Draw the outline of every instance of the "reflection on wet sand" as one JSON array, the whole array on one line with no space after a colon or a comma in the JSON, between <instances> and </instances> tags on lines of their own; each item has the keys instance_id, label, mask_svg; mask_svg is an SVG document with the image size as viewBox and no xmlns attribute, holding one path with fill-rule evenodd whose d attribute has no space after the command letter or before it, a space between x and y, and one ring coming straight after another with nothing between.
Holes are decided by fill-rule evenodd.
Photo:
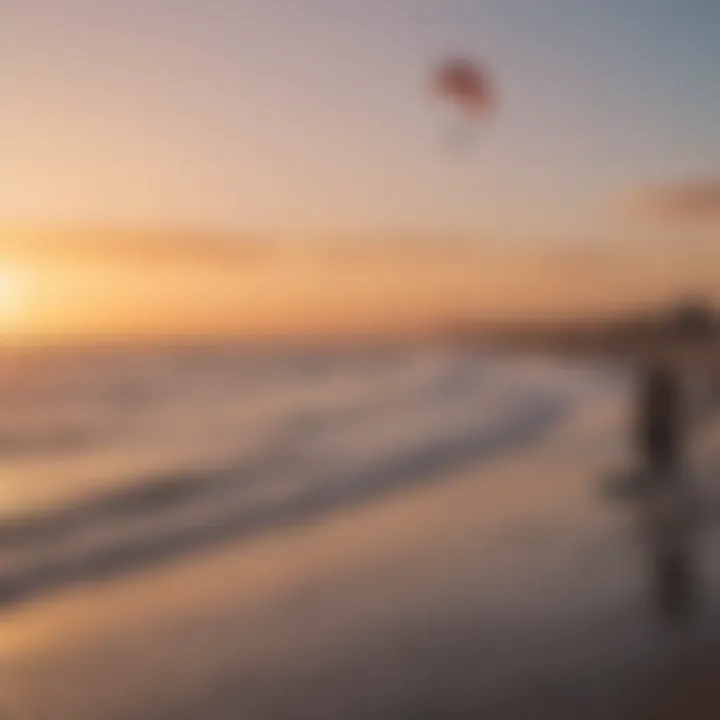
<instances>
[{"instance_id":1,"label":"reflection on wet sand","mask_svg":"<svg viewBox=\"0 0 720 720\"><path fill-rule=\"evenodd\" d=\"M697 613L701 593L698 561L699 527L698 498L688 480L678 477L649 487L638 500L636 510L639 534L647 560L647 572L653 611L660 620L674 626L688 625Z\"/></svg>"}]
</instances>

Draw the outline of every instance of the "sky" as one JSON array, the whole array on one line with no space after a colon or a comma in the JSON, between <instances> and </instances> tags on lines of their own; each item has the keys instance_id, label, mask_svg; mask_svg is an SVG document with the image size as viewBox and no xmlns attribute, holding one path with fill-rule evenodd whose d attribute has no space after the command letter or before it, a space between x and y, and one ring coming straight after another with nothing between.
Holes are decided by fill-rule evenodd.
<instances>
[{"instance_id":1,"label":"sky","mask_svg":"<svg viewBox=\"0 0 720 720\"><path fill-rule=\"evenodd\" d=\"M227 290L210 298L207 287L216 285L217 267L196 256L194 291L181 283L204 321L229 307L280 328L292 307L307 304L304 322L319 317L330 296L348 301L352 316L370 324L393 304L394 281L378 279L383 273L394 275L408 307L392 322L405 322L415 303L423 317L456 284L446 267L442 283L413 263L413 243L432 243L447 249L445 263L456 264L463 279L452 302L467 312L525 313L533 304L526 279L513 281L513 262L505 259L504 300L495 304L487 288L487 254L526 255L542 274L565 266L546 259L556 248L620 254L643 242L653 262L665 263L650 284L625 298L638 300L694 282L693 270L669 283L666 266L687 265L687 237L694 239L700 271L707 273L707 228L637 216L623 199L672 195L685 187L715 183L720 173L719 2L706 0L202 0L6 0L0 33L3 116L0 126L0 226L15 247L28 229L64 238L74 230L112 248L116 265L138 267L137 253L126 253L116 230L146 238L195 235L212 248L219 237L286 248L403 241L403 260L369 271L353 260L363 292L345 296L332 272L304 260L299 267L288 260L234 261L244 286L250 277L261 292ZM455 121L431 91L430 78L439 61L457 55L476 58L492 76L501 97L498 116L478 124L470 141L459 151L446 141ZM51 287L77 287L81 261L64 259L60 240L41 263L17 259L0 271L0 305L12 286L34 286L35 310L17 323L57 328L88 325L85 299L49 320L38 298ZM91 247L84 253L86 299L110 278ZM93 327L119 323L116 309L93 319ZM623 256L628 279L637 274L633 251ZM178 296L157 328L182 311ZM554 282L557 309L569 302ZM600 283L594 303L612 289ZM467 271L468 251L474 259L475 275ZM18 262L29 279L21 282Z\"/></svg>"}]
</instances>

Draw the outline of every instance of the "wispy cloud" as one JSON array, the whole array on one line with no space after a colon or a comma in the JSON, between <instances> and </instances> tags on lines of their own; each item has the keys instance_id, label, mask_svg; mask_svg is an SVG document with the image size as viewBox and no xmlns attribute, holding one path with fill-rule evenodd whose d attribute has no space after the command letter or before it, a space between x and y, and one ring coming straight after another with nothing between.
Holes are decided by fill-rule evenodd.
<instances>
[{"instance_id":1,"label":"wispy cloud","mask_svg":"<svg viewBox=\"0 0 720 720\"><path fill-rule=\"evenodd\" d=\"M86 228L81 230L39 231L5 231L0 251L0 257L8 259L114 264L139 267L182 266L197 270L220 268L276 269L280 266L301 267L323 273L343 272L353 274L389 270L425 275L455 270L464 274L476 273L480 276L501 272L511 278L517 273L528 271L544 274L568 270L591 270L595 273L628 260L626 252L619 256L617 250L594 247L587 244L565 245L549 241L545 243L517 243L481 239L404 236L346 237L286 240L256 238L235 234L229 235L191 231L146 231Z\"/></svg>"},{"instance_id":2,"label":"wispy cloud","mask_svg":"<svg viewBox=\"0 0 720 720\"><path fill-rule=\"evenodd\" d=\"M713 178L702 178L671 184L644 188L629 194L624 201L625 208L638 217L658 220L699 222L720 221L720 176Z\"/></svg>"},{"instance_id":3,"label":"wispy cloud","mask_svg":"<svg viewBox=\"0 0 720 720\"><path fill-rule=\"evenodd\" d=\"M209 233L158 231L134 231L99 229L84 229L68 231L29 231L7 232L1 253L5 256L88 262L101 261L146 264L164 263L197 264L251 264L264 261L274 253L273 246L260 240L240 237L226 237Z\"/></svg>"}]
</instances>

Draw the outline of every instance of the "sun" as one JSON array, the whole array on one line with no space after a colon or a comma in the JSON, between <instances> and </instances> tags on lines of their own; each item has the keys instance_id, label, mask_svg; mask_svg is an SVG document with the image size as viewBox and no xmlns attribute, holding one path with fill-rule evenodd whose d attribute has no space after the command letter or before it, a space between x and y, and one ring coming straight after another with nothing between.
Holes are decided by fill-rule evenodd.
<instances>
[{"instance_id":1,"label":"sun","mask_svg":"<svg viewBox=\"0 0 720 720\"><path fill-rule=\"evenodd\" d=\"M21 314L27 298L27 281L26 274L19 268L4 265L0 265L0 320L4 326L9 321L19 318Z\"/></svg>"}]
</instances>

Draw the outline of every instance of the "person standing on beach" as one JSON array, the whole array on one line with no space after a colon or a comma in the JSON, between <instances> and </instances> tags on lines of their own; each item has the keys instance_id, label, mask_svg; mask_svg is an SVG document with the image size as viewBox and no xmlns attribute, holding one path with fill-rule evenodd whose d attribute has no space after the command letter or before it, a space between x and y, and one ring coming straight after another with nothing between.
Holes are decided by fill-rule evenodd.
<instances>
[{"instance_id":1,"label":"person standing on beach","mask_svg":"<svg viewBox=\"0 0 720 720\"><path fill-rule=\"evenodd\" d=\"M643 470L655 482L677 479L683 463L684 448L682 384L679 374L670 364L654 363L642 373L638 403L637 437Z\"/></svg>"},{"instance_id":2,"label":"person standing on beach","mask_svg":"<svg viewBox=\"0 0 720 720\"><path fill-rule=\"evenodd\" d=\"M654 605L660 617L673 624L684 624L692 616L698 593L698 580L694 561L693 516L689 500L689 489L684 478L686 470L685 388L680 370L674 364L655 362L644 369L641 377L637 407L637 442L642 465L641 475L643 479L639 510L650 552L648 568L653 588Z\"/></svg>"}]
</instances>

